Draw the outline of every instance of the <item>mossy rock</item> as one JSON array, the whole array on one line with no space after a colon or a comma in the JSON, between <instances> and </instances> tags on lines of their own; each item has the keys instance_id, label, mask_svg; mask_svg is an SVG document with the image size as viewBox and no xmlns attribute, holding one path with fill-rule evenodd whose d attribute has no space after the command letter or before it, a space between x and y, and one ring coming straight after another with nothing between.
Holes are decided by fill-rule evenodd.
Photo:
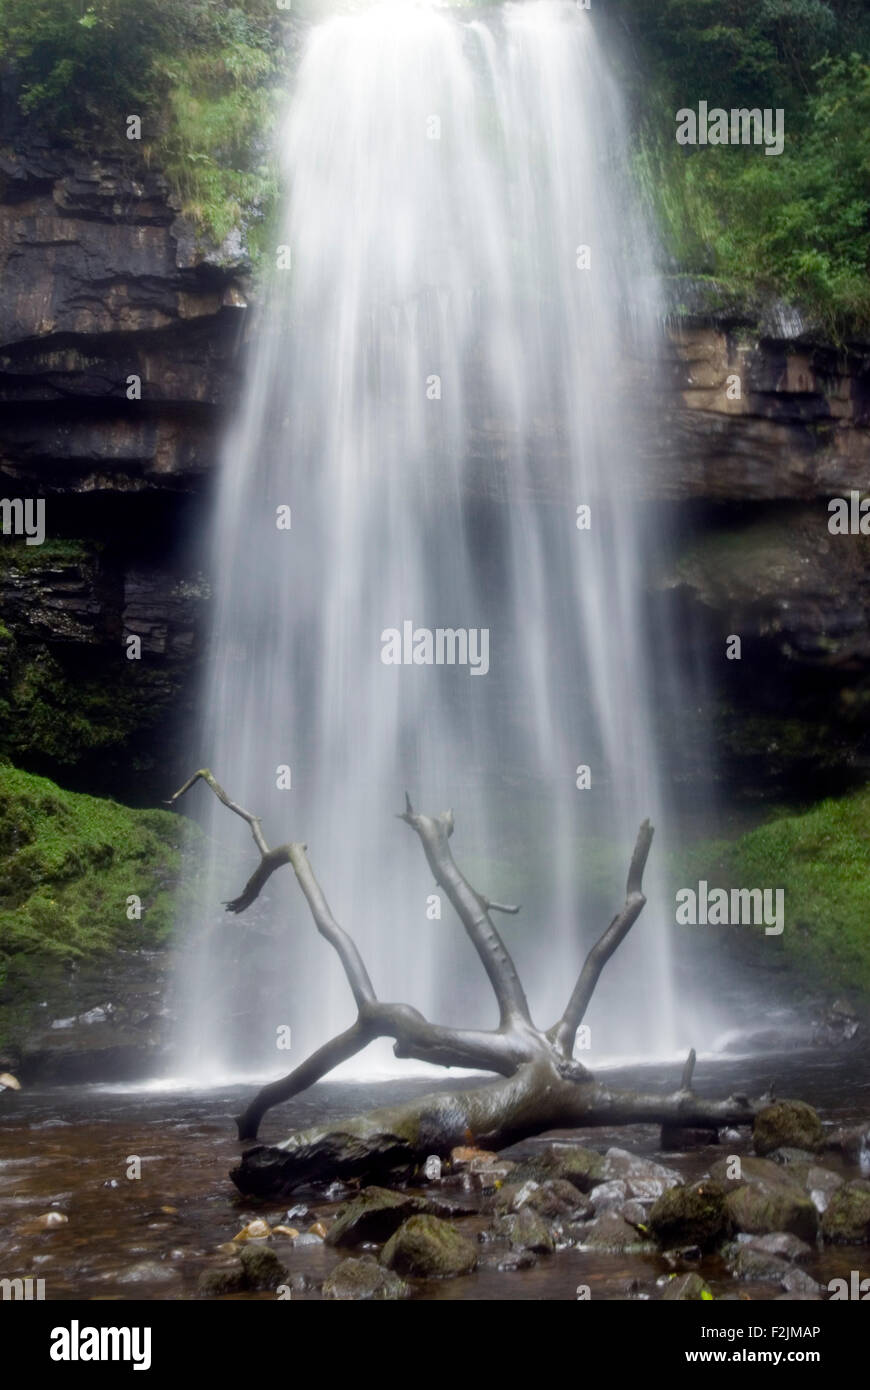
<instances>
[{"instance_id":1,"label":"mossy rock","mask_svg":"<svg viewBox=\"0 0 870 1390\"><path fill-rule=\"evenodd\" d=\"M864 1243L870 1241L870 1182L862 1179L844 1184L834 1192L821 1219L821 1228L824 1239L831 1243Z\"/></svg>"},{"instance_id":2,"label":"mossy rock","mask_svg":"<svg viewBox=\"0 0 870 1390\"><path fill-rule=\"evenodd\" d=\"M409 1292L408 1285L392 1271L378 1264L374 1257L369 1255L358 1258L346 1258L335 1267L324 1282L322 1291L324 1299L338 1301L381 1301L403 1299Z\"/></svg>"},{"instance_id":3,"label":"mossy rock","mask_svg":"<svg viewBox=\"0 0 870 1390\"><path fill-rule=\"evenodd\" d=\"M518 1211L508 1213L497 1218L493 1229L497 1236L506 1237L514 1250L529 1251L536 1253L553 1253L555 1249L555 1239L552 1228L546 1219L529 1205L525 1205Z\"/></svg>"},{"instance_id":4,"label":"mossy rock","mask_svg":"<svg viewBox=\"0 0 870 1390\"><path fill-rule=\"evenodd\" d=\"M653 1252L656 1248L651 1241L644 1240L639 1234L637 1229L615 1211L606 1211L600 1216L577 1229L578 1245L580 1249L623 1254Z\"/></svg>"},{"instance_id":5,"label":"mossy rock","mask_svg":"<svg viewBox=\"0 0 870 1390\"><path fill-rule=\"evenodd\" d=\"M815 1242L818 1226L818 1215L814 1204L807 1194L793 1185L754 1184L741 1186L726 1195L726 1208L735 1229L741 1232L761 1235L779 1232L789 1232L808 1242Z\"/></svg>"},{"instance_id":6,"label":"mossy rock","mask_svg":"<svg viewBox=\"0 0 870 1390\"><path fill-rule=\"evenodd\" d=\"M424 1199L372 1185L340 1207L326 1237L326 1243L332 1246L350 1246L367 1242L379 1244L388 1240L401 1224L413 1215L426 1213L428 1205Z\"/></svg>"},{"instance_id":7,"label":"mossy rock","mask_svg":"<svg viewBox=\"0 0 870 1390\"><path fill-rule=\"evenodd\" d=\"M231 1267L203 1271L200 1275L197 1284L197 1292L206 1297L219 1297L244 1291L248 1288L246 1276L240 1264Z\"/></svg>"},{"instance_id":8,"label":"mossy rock","mask_svg":"<svg viewBox=\"0 0 870 1390\"><path fill-rule=\"evenodd\" d=\"M470 1273L477 1265L477 1249L450 1223L430 1215L415 1215L405 1222L394 1234L381 1252L381 1263L399 1274L423 1278L449 1278Z\"/></svg>"},{"instance_id":9,"label":"mossy rock","mask_svg":"<svg viewBox=\"0 0 870 1390\"><path fill-rule=\"evenodd\" d=\"M725 1203L726 1192L717 1182L704 1181L695 1185L670 1188L658 1198L650 1212L647 1225L661 1246L668 1248L679 1246L696 1245L705 1250L712 1248L727 1234L730 1226Z\"/></svg>"},{"instance_id":10,"label":"mossy rock","mask_svg":"<svg viewBox=\"0 0 870 1390\"><path fill-rule=\"evenodd\" d=\"M549 1180L563 1180L569 1182L581 1192L585 1193L606 1180L608 1175L606 1160L600 1153L578 1146L566 1146L558 1148L552 1148L521 1163L511 1174L511 1182L521 1184L530 1180L543 1183Z\"/></svg>"},{"instance_id":11,"label":"mossy rock","mask_svg":"<svg viewBox=\"0 0 870 1390\"><path fill-rule=\"evenodd\" d=\"M824 1142L824 1130L818 1114L812 1107L801 1101L782 1100L764 1108L756 1115L753 1127L753 1145L757 1154L762 1157L780 1149L790 1149L814 1152L821 1148Z\"/></svg>"},{"instance_id":12,"label":"mossy rock","mask_svg":"<svg viewBox=\"0 0 870 1390\"><path fill-rule=\"evenodd\" d=\"M244 1247L240 1254L240 1261L245 1277L247 1287L252 1290L274 1290L287 1281L289 1273L274 1251L267 1246L250 1244Z\"/></svg>"}]
</instances>

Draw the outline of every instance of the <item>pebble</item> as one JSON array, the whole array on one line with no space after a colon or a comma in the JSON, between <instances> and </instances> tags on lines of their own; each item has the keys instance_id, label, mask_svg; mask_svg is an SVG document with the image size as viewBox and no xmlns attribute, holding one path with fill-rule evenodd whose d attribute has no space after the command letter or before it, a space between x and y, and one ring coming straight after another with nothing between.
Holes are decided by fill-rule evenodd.
<instances>
[{"instance_id":1,"label":"pebble","mask_svg":"<svg viewBox=\"0 0 870 1390\"><path fill-rule=\"evenodd\" d=\"M29 1232L56 1228L69 1222L69 1217L57 1211L50 1211L26 1222L21 1229Z\"/></svg>"},{"instance_id":2,"label":"pebble","mask_svg":"<svg viewBox=\"0 0 870 1390\"><path fill-rule=\"evenodd\" d=\"M236 1234L233 1238L233 1242L241 1242L249 1240L264 1239L268 1238L271 1234L271 1229L266 1221L258 1218L251 1221Z\"/></svg>"}]
</instances>

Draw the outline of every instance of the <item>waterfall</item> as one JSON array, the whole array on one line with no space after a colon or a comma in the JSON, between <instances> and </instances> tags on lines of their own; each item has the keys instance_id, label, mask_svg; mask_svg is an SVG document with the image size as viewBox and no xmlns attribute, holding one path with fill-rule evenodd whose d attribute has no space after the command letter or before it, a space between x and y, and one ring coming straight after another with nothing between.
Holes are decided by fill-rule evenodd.
<instances>
[{"instance_id":1,"label":"waterfall","mask_svg":"<svg viewBox=\"0 0 870 1390\"><path fill-rule=\"evenodd\" d=\"M643 918L607 970L590 1015L591 1047L582 1059L669 1052L687 1041L674 1005L668 924L674 913L661 888L668 815L653 729L650 644L643 613L646 543L636 501L640 403L640 384L653 358L658 309L648 233L632 193L620 99L589 11L546 0L469 12L402 3L373 6L314 25L294 78L279 142L285 194L275 258L241 408L226 441L214 525L215 617L194 766L208 765L235 800L260 814L269 843L303 840L334 915L358 942L380 998L407 1001L441 1022L494 1027L498 1014L477 961L445 899L439 920L436 891L414 835L396 819L407 789L419 810L455 812L454 856L479 892L523 905L519 916L498 918L542 1025L560 1015L586 952L620 904L638 822L648 814L657 826ZM213 856L187 963L183 1049L186 1069L216 1076L245 1069L280 1075L355 1017L350 992L331 950L317 935L290 869L283 869L248 915L227 919L218 903L239 891L256 858L244 824L202 800ZM291 1029L291 1050L275 1050L281 1026Z\"/></svg>"}]
</instances>

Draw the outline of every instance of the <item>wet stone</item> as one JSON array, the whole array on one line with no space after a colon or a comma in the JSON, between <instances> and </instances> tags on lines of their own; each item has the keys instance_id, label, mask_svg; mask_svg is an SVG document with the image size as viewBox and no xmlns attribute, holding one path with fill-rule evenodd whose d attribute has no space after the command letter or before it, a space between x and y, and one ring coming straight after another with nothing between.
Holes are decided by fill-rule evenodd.
<instances>
[{"instance_id":1,"label":"wet stone","mask_svg":"<svg viewBox=\"0 0 870 1390\"><path fill-rule=\"evenodd\" d=\"M651 1251L655 1248L651 1241L643 1239L637 1230L622 1219L616 1212L608 1211L599 1216L582 1228L582 1234L577 1248L584 1249L627 1253Z\"/></svg>"},{"instance_id":2,"label":"wet stone","mask_svg":"<svg viewBox=\"0 0 870 1390\"><path fill-rule=\"evenodd\" d=\"M248 1245L241 1251L240 1262L245 1275L247 1287L252 1290L273 1290L286 1281L288 1272L273 1250L266 1246L258 1246Z\"/></svg>"},{"instance_id":3,"label":"wet stone","mask_svg":"<svg viewBox=\"0 0 870 1390\"><path fill-rule=\"evenodd\" d=\"M793 1267L786 1271L782 1280L782 1287L787 1293L816 1295L820 1294L820 1286L806 1271Z\"/></svg>"},{"instance_id":4,"label":"wet stone","mask_svg":"<svg viewBox=\"0 0 870 1390\"><path fill-rule=\"evenodd\" d=\"M696 1243L704 1249L712 1249L728 1232L730 1223L726 1207L726 1198L723 1188L711 1179L690 1186L670 1188L657 1200L650 1212L648 1224L657 1241L666 1248Z\"/></svg>"},{"instance_id":5,"label":"wet stone","mask_svg":"<svg viewBox=\"0 0 870 1390\"><path fill-rule=\"evenodd\" d=\"M477 1262L477 1249L453 1225L438 1218L427 1215L413 1216L396 1231L381 1252L381 1263L400 1274L426 1278L446 1278L471 1273Z\"/></svg>"},{"instance_id":6,"label":"wet stone","mask_svg":"<svg viewBox=\"0 0 870 1390\"><path fill-rule=\"evenodd\" d=\"M406 1297L409 1292L408 1284L396 1274L385 1268L368 1254L356 1258L350 1257L341 1261L324 1281L322 1291L324 1299L338 1301L375 1301L398 1300Z\"/></svg>"},{"instance_id":7,"label":"wet stone","mask_svg":"<svg viewBox=\"0 0 870 1390\"><path fill-rule=\"evenodd\" d=\"M527 1205L516 1211L497 1218L493 1229L497 1236L508 1240L514 1249L543 1253L553 1253L556 1243L553 1230L547 1220L531 1207Z\"/></svg>"},{"instance_id":8,"label":"wet stone","mask_svg":"<svg viewBox=\"0 0 870 1390\"><path fill-rule=\"evenodd\" d=\"M597 1216L605 1211L618 1209L627 1201L629 1196L627 1184L623 1181L611 1180L595 1187L590 1195L590 1202Z\"/></svg>"},{"instance_id":9,"label":"wet stone","mask_svg":"<svg viewBox=\"0 0 870 1390\"><path fill-rule=\"evenodd\" d=\"M673 1276L671 1280L667 1283L661 1297L662 1301L696 1301L712 1298L712 1294L707 1284L696 1272Z\"/></svg>"},{"instance_id":10,"label":"wet stone","mask_svg":"<svg viewBox=\"0 0 870 1390\"><path fill-rule=\"evenodd\" d=\"M810 1106L800 1101L783 1100L766 1107L757 1113L753 1125L753 1144L756 1154L763 1157L779 1149L799 1149L809 1151L810 1156L821 1147L824 1141L824 1130L817 1112Z\"/></svg>"}]
</instances>

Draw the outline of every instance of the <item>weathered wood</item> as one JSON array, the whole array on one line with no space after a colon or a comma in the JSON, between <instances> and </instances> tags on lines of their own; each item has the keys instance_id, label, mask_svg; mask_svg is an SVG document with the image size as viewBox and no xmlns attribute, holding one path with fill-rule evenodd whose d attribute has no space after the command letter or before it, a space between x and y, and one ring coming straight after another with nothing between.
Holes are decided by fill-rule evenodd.
<instances>
[{"instance_id":1,"label":"weathered wood","mask_svg":"<svg viewBox=\"0 0 870 1390\"><path fill-rule=\"evenodd\" d=\"M411 1005L378 1001L360 952L349 933L335 921L302 844L292 843L271 850L263 837L259 818L234 803L206 768L197 772L169 801L173 805L197 780L203 780L229 809L249 823L261 859L240 896L226 904L227 910L239 914L254 902L271 874L288 862L293 868L318 930L337 952L358 1008L357 1021L317 1050L293 1072L261 1089L237 1120L240 1140L255 1139L265 1112L303 1091L379 1037L393 1037L396 1056L495 1073L500 1079L454 1091L430 1094L409 1102L299 1131L275 1146L258 1145L246 1151L231 1176L242 1192L278 1195L315 1180L412 1170L431 1154L446 1155L455 1145L472 1142L494 1150L553 1128L642 1123L708 1127L751 1123L760 1104L741 1096L706 1102L691 1091L694 1051L689 1054L678 1091L661 1097L616 1090L596 1081L572 1055L576 1035L602 971L646 905L641 883L654 832L647 820L641 825L629 868L624 905L588 953L562 1017L547 1032L535 1027L516 967L490 915L494 911L515 913L518 908L497 904L471 887L454 860L448 842L455 828L451 811L434 818L415 812L408 798L400 818L416 831L437 883L447 896L480 957L499 1006L500 1026L492 1031L459 1029L432 1023Z\"/></svg>"}]
</instances>

